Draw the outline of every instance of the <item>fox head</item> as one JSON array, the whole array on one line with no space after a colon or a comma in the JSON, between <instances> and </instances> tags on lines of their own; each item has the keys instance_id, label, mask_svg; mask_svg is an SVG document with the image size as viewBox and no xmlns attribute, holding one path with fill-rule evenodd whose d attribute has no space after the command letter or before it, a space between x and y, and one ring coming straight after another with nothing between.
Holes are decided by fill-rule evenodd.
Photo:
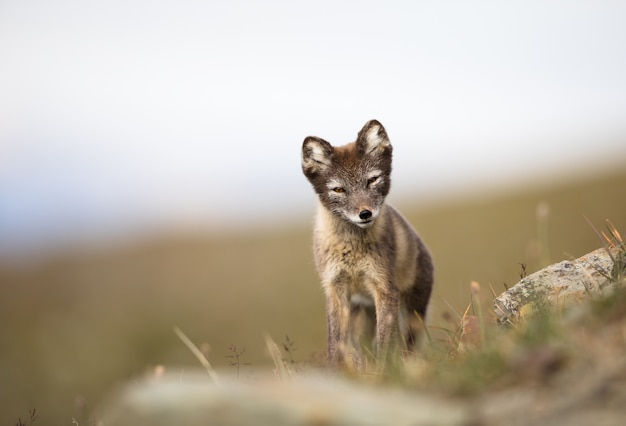
<instances>
[{"instance_id":1,"label":"fox head","mask_svg":"<svg viewBox=\"0 0 626 426\"><path fill-rule=\"evenodd\" d=\"M302 148L302 167L304 175L308 178L323 205L335 215L361 228L367 228L373 225L380 212L390 188L392 147L384 127L377 120L370 120L360 131L355 142L343 146L335 147L321 138L310 136L304 140Z\"/></svg>"}]
</instances>

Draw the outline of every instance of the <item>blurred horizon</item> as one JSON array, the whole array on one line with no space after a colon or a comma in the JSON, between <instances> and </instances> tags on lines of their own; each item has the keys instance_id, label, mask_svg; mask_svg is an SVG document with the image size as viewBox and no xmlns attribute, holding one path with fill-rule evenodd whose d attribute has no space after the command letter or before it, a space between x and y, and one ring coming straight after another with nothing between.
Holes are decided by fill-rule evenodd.
<instances>
[{"instance_id":1,"label":"blurred horizon","mask_svg":"<svg viewBox=\"0 0 626 426\"><path fill-rule=\"evenodd\" d=\"M391 203L427 204L484 193L501 193L524 186L551 185L620 168L626 155L626 55L624 51L626 3L577 1L514 2L319 2L309 5L278 1L261 4L245 0L217 4L193 1L114 1L98 4L66 0L55 2L28 0L0 4L0 213L0 256L26 255L80 241L96 244L127 236L193 229L234 232L308 221L316 199L300 170L300 145L307 135L317 135L337 145L351 142L366 121L375 117L385 125L395 150Z\"/></svg>"},{"instance_id":2,"label":"blurred horizon","mask_svg":"<svg viewBox=\"0 0 626 426\"><path fill-rule=\"evenodd\" d=\"M32 238L21 236L19 240L4 239L0 244L0 267L20 265L47 259L54 259L58 254L63 257L101 251L124 250L130 247L143 247L178 238L222 239L230 237L237 239L248 237L255 238L272 233L282 234L291 230L311 233L317 200L316 196L305 180L306 189L310 197L306 202L290 206L280 211L270 209L257 217L255 222L241 221L236 218L194 217L174 216L151 222L141 220L140 216L120 221L112 220L104 228L101 224L74 226L70 229L58 229L59 232ZM416 197L410 195L411 187L406 185L399 191L395 182L387 202L415 214L448 209L475 203L496 202L523 197L527 194L538 194L570 189L582 185L593 185L605 179L622 178L626 162L618 158L616 162L607 161L603 168L580 165L570 172L552 173L545 171L525 180L502 180L472 187L461 186L452 188L442 194L423 192ZM610 220L622 220L618 218L604 217Z\"/></svg>"}]
</instances>

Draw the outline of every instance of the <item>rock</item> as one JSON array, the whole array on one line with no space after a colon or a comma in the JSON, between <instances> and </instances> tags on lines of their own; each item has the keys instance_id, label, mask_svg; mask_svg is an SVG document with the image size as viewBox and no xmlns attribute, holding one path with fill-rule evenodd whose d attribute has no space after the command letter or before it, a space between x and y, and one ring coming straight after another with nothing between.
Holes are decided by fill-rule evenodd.
<instances>
[{"instance_id":1,"label":"rock","mask_svg":"<svg viewBox=\"0 0 626 426\"><path fill-rule=\"evenodd\" d=\"M599 249L572 261L564 261L549 266L524 278L518 283L503 293L494 300L494 308L500 324L505 324L515 321L526 308L536 307L537 305L559 307L590 299L590 296L603 293L612 286L606 276L610 276L613 265L611 257L605 249ZM616 250L612 256L620 255Z\"/></svg>"},{"instance_id":2,"label":"rock","mask_svg":"<svg viewBox=\"0 0 626 426\"><path fill-rule=\"evenodd\" d=\"M175 375L162 377L128 385L115 394L96 417L99 424L110 426L132 425L137 426L154 426L175 425L179 426L212 425L294 425L458 425L475 424L475 419L466 405L417 393L381 386L372 386L356 383L337 377L326 376L314 377L300 377L296 380L281 380L274 378L245 381L221 379L219 385L212 382L206 374L191 374L187 371L184 376Z\"/></svg>"}]
</instances>

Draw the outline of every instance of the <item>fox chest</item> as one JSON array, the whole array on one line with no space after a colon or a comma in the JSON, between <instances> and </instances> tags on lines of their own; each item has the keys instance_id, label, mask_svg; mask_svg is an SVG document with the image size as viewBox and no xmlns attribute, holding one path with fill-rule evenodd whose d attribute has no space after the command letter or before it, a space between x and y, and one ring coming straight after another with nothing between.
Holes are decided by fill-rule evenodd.
<instances>
[{"instance_id":1,"label":"fox chest","mask_svg":"<svg viewBox=\"0 0 626 426\"><path fill-rule=\"evenodd\" d=\"M371 242L337 238L329 238L325 239L316 239L315 244L316 263L324 285L338 285L348 287L350 292L361 292L367 287L369 282L382 280L389 276L389 267L388 256L380 246Z\"/></svg>"}]
</instances>

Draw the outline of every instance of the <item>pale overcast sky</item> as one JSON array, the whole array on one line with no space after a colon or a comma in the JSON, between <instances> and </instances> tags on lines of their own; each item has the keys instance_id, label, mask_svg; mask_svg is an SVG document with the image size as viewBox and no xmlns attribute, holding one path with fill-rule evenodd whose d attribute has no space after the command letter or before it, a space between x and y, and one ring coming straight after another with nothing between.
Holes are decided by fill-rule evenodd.
<instances>
[{"instance_id":1,"label":"pale overcast sky","mask_svg":"<svg viewBox=\"0 0 626 426\"><path fill-rule=\"evenodd\" d=\"M311 133L337 144L351 142L365 121L375 117L385 125L395 149L393 197L410 196L414 202L545 176L626 159L626 2L622 1L293 1L150 1L18 0L0 2L0 252L60 239L126 232L147 227L199 225L216 228L254 225L257 221L310 220L315 196L300 171L300 144Z\"/></svg>"}]
</instances>

